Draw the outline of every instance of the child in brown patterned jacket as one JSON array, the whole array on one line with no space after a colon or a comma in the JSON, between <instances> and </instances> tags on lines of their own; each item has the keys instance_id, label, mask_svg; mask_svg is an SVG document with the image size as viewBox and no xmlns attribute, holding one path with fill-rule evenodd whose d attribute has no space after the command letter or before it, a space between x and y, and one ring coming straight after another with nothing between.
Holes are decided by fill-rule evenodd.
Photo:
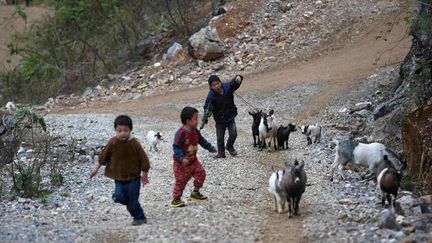
<instances>
[{"instance_id":1,"label":"child in brown patterned jacket","mask_svg":"<svg viewBox=\"0 0 432 243\"><path fill-rule=\"evenodd\" d=\"M139 202L139 197L141 182L143 186L149 183L148 177L148 173L150 166L148 158L141 145L137 139L132 137L131 133L132 129L132 121L130 117L123 115L116 117L114 123L114 127L116 132L116 136L112 137L99 156L99 162L90 174L90 178L94 177L102 165L106 165L105 176L115 181L115 191L112 197L114 202L126 205L129 212L134 219L132 225L139 225L147 223L143 210Z\"/></svg>"}]
</instances>

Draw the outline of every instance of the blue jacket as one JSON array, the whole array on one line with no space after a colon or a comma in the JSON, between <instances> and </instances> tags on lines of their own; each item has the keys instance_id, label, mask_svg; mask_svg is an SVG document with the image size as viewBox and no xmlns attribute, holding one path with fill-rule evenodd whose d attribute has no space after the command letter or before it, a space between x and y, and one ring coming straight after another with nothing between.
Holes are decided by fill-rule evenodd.
<instances>
[{"instance_id":1,"label":"blue jacket","mask_svg":"<svg viewBox=\"0 0 432 243\"><path fill-rule=\"evenodd\" d=\"M204 107L205 112L211 104L212 106L212 111L215 122L221 124L226 124L234 120L237 115L237 108L234 103L234 92L241 86L233 78L230 82L221 84L223 91L222 95L216 92L211 89L209 89L208 95L206 99Z\"/></svg>"}]
</instances>

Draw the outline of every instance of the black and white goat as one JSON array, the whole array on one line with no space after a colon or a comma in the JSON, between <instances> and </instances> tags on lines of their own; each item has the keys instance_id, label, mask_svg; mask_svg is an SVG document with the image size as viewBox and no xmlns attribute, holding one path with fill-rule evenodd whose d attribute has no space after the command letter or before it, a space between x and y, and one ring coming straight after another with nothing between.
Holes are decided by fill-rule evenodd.
<instances>
[{"instance_id":1,"label":"black and white goat","mask_svg":"<svg viewBox=\"0 0 432 243\"><path fill-rule=\"evenodd\" d=\"M299 211L299 203L303 193L305 192L306 182L307 182L307 178L306 174L304 170L304 161L300 165L296 159L294 164L287 164L284 172L282 180L281 185L287 198L288 204L288 217L291 218L294 211L294 215L298 215Z\"/></svg>"},{"instance_id":2,"label":"black and white goat","mask_svg":"<svg viewBox=\"0 0 432 243\"><path fill-rule=\"evenodd\" d=\"M316 124L312 125L301 126L301 130L302 134L305 134L307 138L308 145L312 144L312 138L314 138L314 143L319 143L321 138L321 133L322 127Z\"/></svg>"},{"instance_id":3,"label":"black and white goat","mask_svg":"<svg viewBox=\"0 0 432 243\"><path fill-rule=\"evenodd\" d=\"M389 160L386 154L383 159L378 165L377 170L377 185L381 192L381 203L384 208L386 198L388 202L394 212L396 205L396 200L402 177L402 172L406 166L404 163L399 171L394 167L393 163Z\"/></svg>"},{"instance_id":4,"label":"black and white goat","mask_svg":"<svg viewBox=\"0 0 432 243\"><path fill-rule=\"evenodd\" d=\"M273 172L274 171L269 179L269 192L273 193L274 205L274 211L276 211L279 213L283 213L285 210L286 200L286 196L282 187L281 188L281 184L284 172L285 171L281 170L276 171L272 168Z\"/></svg>"},{"instance_id":5,"label":"black and white goat","mask_svg":"<svg viewBox=\"0 0 432 243\"><path fill-rule=\"evenodd\" d=\"M161 135L160 132L149 131L146 136L148 144L150 145L150 149L152 148L156 151L158 151L157 146L158 143L163 140Z\"/></svg>"},{"instance_id":6,"label":"black and white goat","mask_svg":"<svg viewBox=\"0 0 432 243\"><path fill-rule=\"evenodd\" d=\"M261 119L262 111L262 110L258 112L249 112L249 114L253 117L252 130L253 141L254 147L259 146L260 144L259 127Z\"/></svg>"},{"instance_id":7,"label":"black and white goat","mask_svg":"<svg viewBox=\"0 0 432 243\"><path fill-rule=\"evenodd\" d=\"M291 132L296 131L296 129L295 125L289 123L287 127L284 126L280 126L277 131L277 137L278 149L288 149L288 144L289 136Z\"/></svg>"},{"instance_id":8,"label":"black and white goat","mask_svg":"<svg viewBox=\"0 0 432 243\"><path fill-rule=\"evenodd\" d=\"M345 179L342 172L342 169L346 164L351 163L363 166L368 168L370 173L374 173L378 165L383 159L385 155L389 155L390 150L386 148L386 146L380 143L373 143L367 144L352 140L345 140L340 142L338 141L332 141L336 146L335 159L333 163L330 167L331 175L331 179L333 179L334 170L338 167L338 172L342 179ZM392 159L391 161L396 168L401 168L402 162L396 159Z\"/></svg>"},{"instance_id":9,"label":"black and white goat","mask_svg":"<svg viewBox=\"0 0 432 243\"><path fill-rule=\"evenodd\" d=\"M273 110L270 110L268 116L264 111L261 115L261 119L259 127L260 144L259 149L261 150L267 146L266 139L269 139L268 146L270 152L271 146L271 142L273 139L274 143L274 149L277 150L276 138L277 136L277 129L278 127L275 120L275 117L273 116L274 112Z\"/></svg>"}]
</instances>

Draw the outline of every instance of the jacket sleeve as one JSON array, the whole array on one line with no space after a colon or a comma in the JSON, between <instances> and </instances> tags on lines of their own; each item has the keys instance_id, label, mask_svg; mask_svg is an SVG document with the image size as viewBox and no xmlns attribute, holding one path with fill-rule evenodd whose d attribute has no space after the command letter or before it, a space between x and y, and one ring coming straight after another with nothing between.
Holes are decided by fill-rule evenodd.
<instances>
[{"instance_id":1,"label":"jacket sleeve","mask_svg":"<svg viewBox=\"0 0 432 243\"><path fill-rule=\"evenodd\" d=\"M104 147L99 156L98 163L101 165L105 165L105 166L111 161L112 147L114 143L114 140L112 139L110 139L105 147Z\"/></svg>"},{"instance_id":2,"label":"jacket sleeve","mask_svg":"<svg viewBox=\"0 0 432 243\"><path fill-rule=\"evenodd\" d=\"M141 170L144 172L148 172L150 168L150 163L147 155L143 149L142 145L137 141L136 145L138 153L138 155L141 165Z\"/></svg>"},{"instance_id":3,"label":"jacket sleeve","mask_svg":"<svg viewBox=\"0 0 432 243\"><path fill-rule=\"evenodd\" d=\"M207 110L208 110L211 105L211 96L210 92L209 92L205 101L205 102L203 109L205 113Z\"/></svg>"},{"instance_id":4,"label":"jacket sleeve","mask_svg":"<svg viewBox=\"0 0 432 243\"><path fill-rule=\"evenodd\" d=\"M199 135L199 139L198 143L205 149L210 151L210 149L211 151L213 147L212 144L207 141L201 134L198 130L197 131Z\"/></svg>"},{"instance_id":5,"label":"jacket sleeve","mask_svg":"<svg viewBox=\"0 0 432 243\"><path fill-rule=\"evenodd\" d=\"M233 78L228 84L229 84L229 88L230 92L234 93L240 86L242 84L236 83L238 82L234 79L238 76L240 76L243 81L243 76L239 75L235 75L237 76Z\"/></svg>"},{"instance_id":6,"label":"jacket sleeve","mask_svg":"<svg viewBox=\"0 0 432 243\"><path fill-rule=\"evenodd\" d=\"M178 162L182 163L182 162L184 158L183 150L184 136L185 136L183 131L182 130L178 130L176 134L174 139L173 148L174 157L176 158Z\"/></svg>"}]
</instances>

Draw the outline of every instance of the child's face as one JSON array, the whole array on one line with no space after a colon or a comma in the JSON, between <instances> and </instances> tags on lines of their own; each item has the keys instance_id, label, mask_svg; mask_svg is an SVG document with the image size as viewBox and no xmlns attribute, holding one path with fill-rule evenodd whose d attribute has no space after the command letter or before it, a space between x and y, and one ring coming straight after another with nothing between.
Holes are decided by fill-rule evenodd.
<instances>
[{"instance_id":1,"label":"child's face","mask_svg":"<svg viewBox=\"0 0 432 243\"><path fill-rule=\"evenodd\" d=\"M198 113L195 113L192 118L186 121L186 125L193 128L197 128L198 124Z\"/></svg>"},{"instance_id":2,"label":"child's face","mask_svg":"<svg viewBox=\"0 0 432 243\"><path fill-rule=\"evenodd\" d=\"M115 128L117 137L121 140L125 140L129 139L130 133L131 131L129 127L124 125L117 125L116 130Z\"/></svg>"},{"instance_id":3,"label":"child's face","mask_svg":"<svg viewBox=\"0 0 432 243\"><path fill-rule=\"evenodd\" d=\"M221 93L222 91L221 85L221 81L215 81L210 84L210 88L214 91L218 93Z\"/></svg>"}]
</instances>

